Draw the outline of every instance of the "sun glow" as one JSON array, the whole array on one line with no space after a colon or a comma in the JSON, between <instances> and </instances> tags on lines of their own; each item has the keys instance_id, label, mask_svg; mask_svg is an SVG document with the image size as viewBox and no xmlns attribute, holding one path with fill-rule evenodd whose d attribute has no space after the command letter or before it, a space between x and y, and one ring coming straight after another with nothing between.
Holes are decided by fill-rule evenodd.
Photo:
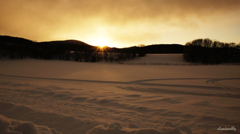
<instances>
[{"instance_id":1,"label":"sun glow","mask_svg":"<svg viewBox=\"0 0 240 134\"><path fill-rule=\"evenodd\" d=\"M103 52L108 51L108 47L106 46L97 46L96 50L95 51L99 52Z\"/></svg>"},{"instance_id":2,"label":"sun glow","mask_svg":"<svg viewBox=\"0 0 240 134\"><path fill-rule=\"evenodd\" d=\"M111 46L111 45L110 41L106 38L96 38L98 39L94 39L91 43L93 45L98 46L102 48L104 48L106 46Z\"/></svg>"},{"instance_id":3,"label":"sun glow","mask_svg":"<svg viewBox=\"0 0 240 134\"><path fill-rule=\"evenodd\" d=\"M102 46L100 45L98 47L101 49L103 49L107 46Z\"/></svg>"}]
</instances>

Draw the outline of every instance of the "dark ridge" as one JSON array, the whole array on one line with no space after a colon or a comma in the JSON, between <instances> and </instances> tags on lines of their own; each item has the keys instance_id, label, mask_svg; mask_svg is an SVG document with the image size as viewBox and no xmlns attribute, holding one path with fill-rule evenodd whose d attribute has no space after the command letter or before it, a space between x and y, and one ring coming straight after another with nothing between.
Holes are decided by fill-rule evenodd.
<instances>
[{"instance_id":1,"label":"dark ridge","mask_svg":"<svg viewBox=\"0 0 240 134\"><path fill-rule=\"evenodd\" d=\"M53 41L43 42L39 42L38 45L45 49L56 49L62 51L93 51L94 47L95 46L92 46L84 42L76 40L65 40L61 41Z\"/></svg>"},{"instance_id":2,"label":"dark ridge","mask_svg":"<svg viewBox=\"0 0 240 134\"><path fill-rule=\"evenodd\" d=\"M61 40L59 41L52 41L38 42L41 44L58 44L69 45L73 45L88 46L92 46L84 42L77 40Z\"/></svg>"},{"instance_id":3,"label":"dark ridge","mask_svg":"<svg viewBox=\"0 0 240 134\"><path fill-rule=\"evenodd\" d=\"M27 44L36 43L34 41L22 38L18 37L14 37L5 35L0 35L0 42L1 44L4 43L21 44Z\"/></svg>"},{"instance_id":4,"label":"dark ridge","mask_svg":"<svg viewBox=\"0 0 240 134\"><path fill-rule=\"evenodd\" d=\"M72 40L63 40L55 41L37 42L23 38L0 35L0 58L7 57L11 59L21 59L25 58L44 59L48 60L52 59L59 60L66 60L90 62L95 62L104 60L113 62L114 61L122 61L145 56L147 54L163 54L184 53L184 59L189 62L202 63L209 64L232 63L240 63L240 44L232 43L226 43L217 41L213 41L210 39L196 39L183 45L179 44L155 44L146 46L142 44L138 46L129 47L125 48L106 47L102 49L96 46L91 45L81 41L70 39Z\"/></svg>"},{"instance_id":5,"label":"dark ridge","mask_svg":"<svg viewBox=\"0 0 240 134\"><path fill-rule=\"evenodd\" d=\"M52 60L67 60L83 62L94 62L101 61L103 60L112 62L115 61L122 61L132 59L140 56L142 56L135 51L134 51L127 49L123 49L106 47L102 49L96 46L92 46L84 42L76 40L51 41L43 42L36 42L22 38L7 36L0 36L0 58L20 59L29 58L39 59Z\"/></svg>"},{"instance_id":6,"label":"dark ridge","mask_svg":"<svg viewBox=\"0 0 240 134\"><path fill-rule=\"evenodd\" d=\"M133 46L135 47L119 48L115 48L105 47L104 50L98 49L98 47L97 46L93 46L81 41L71 39L71 40L48 41L42 42L37 42L30 40L22 38L17 37L5 36L1 36L0 34L0 50L5 52L7 51L8 52L17 53L16 51L23 53L31 53L28 51L31 51L36 53L45 52L56 53L56 50L57 51L61 53L68 51L72 51L91 52L98 52L102 51L118 53L126 53L135 55L138 54L143 57L146 53L182 53L183 51L183 45L177 44L157 44L139 47Z\"/></svg>"}]
</instances>

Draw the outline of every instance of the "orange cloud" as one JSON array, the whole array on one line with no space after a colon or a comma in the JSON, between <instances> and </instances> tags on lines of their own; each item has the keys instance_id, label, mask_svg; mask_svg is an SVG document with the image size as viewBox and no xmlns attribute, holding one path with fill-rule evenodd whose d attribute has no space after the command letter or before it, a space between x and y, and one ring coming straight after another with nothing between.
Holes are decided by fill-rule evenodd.
<instances>
[{"instance_id":1,"label":"orange cloud","mask_svg":"<svg viewBox=\"0 0 240 134\"><path fill-rule=\"evenodd\" d=\"M0 34L6 34L16 36L20 36L40 41L60 38L72 36L86 39L95 34L98 27L105 26L109 35L115 35L112 40L124 39L127 43L143 37L147 34L152 38L160 38L160 33L154 30L156 29L168 31L167 27L190 29L195 29L202 25L201 23L212 23L217 18L234 14L238 15L240 11L240 0L159 0L120 0L116 1L108 0L93 0L89 1L83 0L34 0L36 1L28 0L23 0L19 1L13 0L0 0L0 15L1 19L0 24ZM235 21L239 22L240 21L237 17L227 22ZM133 34L137 34L135 39L133 36L129 36ZM127 29L123 29L131 27L132 30Z\"/></svg>"}]
</instances>

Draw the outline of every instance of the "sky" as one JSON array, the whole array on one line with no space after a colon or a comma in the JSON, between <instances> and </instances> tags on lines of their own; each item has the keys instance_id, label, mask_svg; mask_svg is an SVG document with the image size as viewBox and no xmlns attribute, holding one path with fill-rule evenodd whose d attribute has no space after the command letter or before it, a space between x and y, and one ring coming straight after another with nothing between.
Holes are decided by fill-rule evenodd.
<instances>
[{"instance_id":1,"label":"sky","mask_svg":"<svg viewBox=\"0 0 240 134\"><path fill-rule=\"evenodd\" d=\"M91 45L104 45L112 47L126 47L135 46L141 44L149 45L154 44L170 44L175 43L180 44L184 44L189 41L200 38L209 38L213 40L217 40L223 42L234 42L238 44L240 41L240 0L0 0L0 35L8 35L17 37L21 37L40 42L45 41L73 39L79 40L87 43Z\"/></svg>"}]
</instances>

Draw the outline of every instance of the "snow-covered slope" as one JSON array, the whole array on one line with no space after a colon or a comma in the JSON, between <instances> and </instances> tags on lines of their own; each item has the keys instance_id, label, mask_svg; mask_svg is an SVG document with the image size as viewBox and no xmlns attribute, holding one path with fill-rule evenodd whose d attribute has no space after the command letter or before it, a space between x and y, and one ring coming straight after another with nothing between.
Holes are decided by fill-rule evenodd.
<instances>
[{"instance_id":1,"label":"snow-covered slope","mask_svg":"<svg viewBox=\"0 0 240 134\"><path fill-rule=\"evenodd\" d=\"M225 128L235 127L238 134L240 125L240 107L239 103L240 99L240 66L226 65L183 65L185 66L173 65L169 66L163 65L138 65L107 63L86 63L63 61L50 61L28 59L24 60L4 60L0 61L0 134L19 134L28 130L30 134L53 134L57 133L70 134L152 134L188 134L207 133L212 134L224 132L216 129L220 127ZM156 62L152 58L151 63ZM173 63L174 60L170 61L167 63ZM229 130L228 132L232 132L235 130ZM166 54L164 59L167 59Z\"/></svg>"}]
</instances>

